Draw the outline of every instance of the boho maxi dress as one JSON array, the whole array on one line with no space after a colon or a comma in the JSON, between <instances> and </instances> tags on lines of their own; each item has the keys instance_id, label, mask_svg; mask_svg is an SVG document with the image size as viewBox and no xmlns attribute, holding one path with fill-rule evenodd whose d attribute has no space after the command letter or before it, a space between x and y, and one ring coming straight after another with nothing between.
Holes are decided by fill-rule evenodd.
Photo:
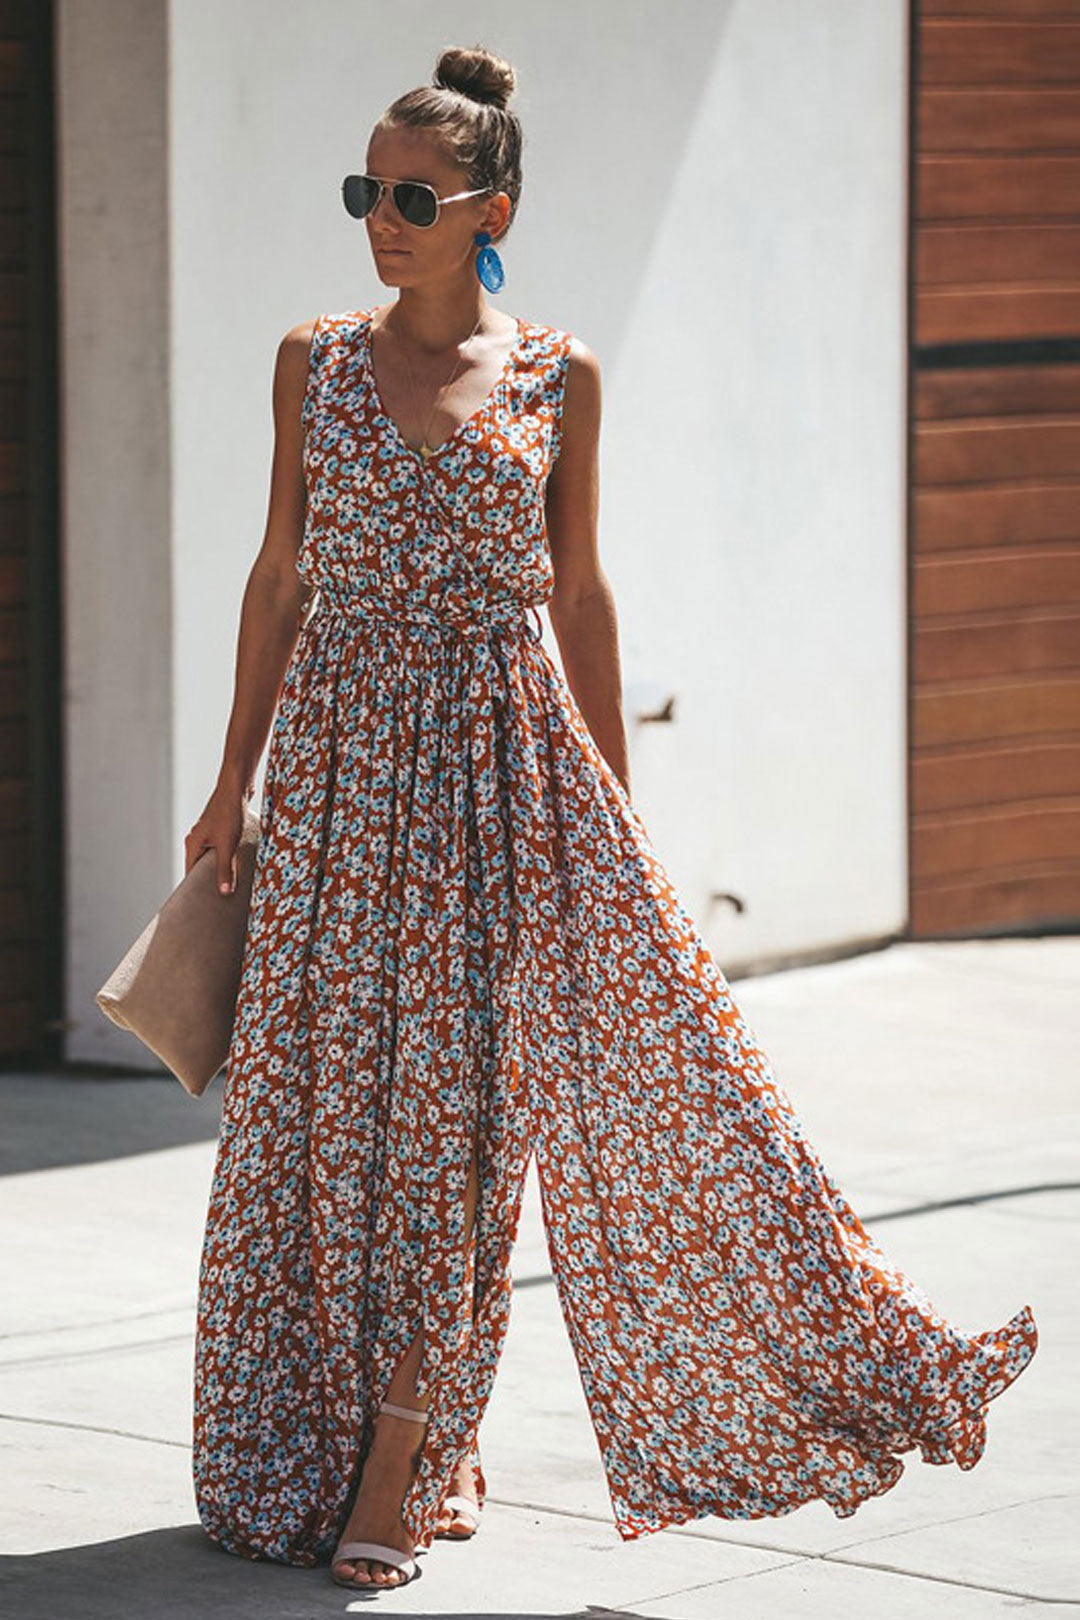
<instances>
[{"instance_id":1,"label":"boho maxi dress","mask_svg":"<svg viewBox=\"0 0 1080 1620\"><path fill-rule=\"evenodd\" d=\"M951 1324L869 1235L821 1161L541 639L536 612L554 586L544 520L544 485L559 448L570 334L523 320L501 377L480 407L423 464L383 409L371 363L370 310L317 319L302 412L307 510L299 570L320 591L286 670L267 755L257 863L200 1270L195 1358L193 1471L198 1512L208 1534L231 1553L307 1566L327 1561L347 1518L380 1399L417 1330L425 1332L418 1395L432 1397L424 1453L402 1513L417 1549L427 1547L455 1464L472 1453L509 1322L511 1257L529 1154L535 1154L551 1266L622 1539L699 1517L774 1517L821 1498L842 1518L896 1482L912 1447L928 1462L974 1467L986 1443L985 1407L1028 1365L1038 1341L1029 1306L999 1328L968 1337ZM466 1180L475 1142L480 1178L472 1246L465 1244Z\"/></svg>"}]
</instances>

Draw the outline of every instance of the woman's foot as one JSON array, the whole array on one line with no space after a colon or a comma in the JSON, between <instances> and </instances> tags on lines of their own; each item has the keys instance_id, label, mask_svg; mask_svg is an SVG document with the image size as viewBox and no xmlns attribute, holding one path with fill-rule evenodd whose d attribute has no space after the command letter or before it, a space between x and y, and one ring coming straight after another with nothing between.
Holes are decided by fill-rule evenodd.
<instances>
[{"instance_id":1,"label":"woman's foot","mask_svg":"<svg viewBox=\"0 0 1080 1620\"><path fill-rule=\"evenodd\" d=\"M467 1539L475 1530L480 1510L471 1460L467 1455L458 1466L453 1475L447 1496L458 1495L465 1497L476 1504L475 1518L468 1516L443 1504L437 1521L436 1534L449 1535L456 1539Z\"/></svg>"},{"instance_id":2,"label":"woman's foot","mask_svg":"<svg viewBox=\"0 0 1080 1620\"><path fill-rule=\"evenodd\" d=\"M422 1453L427 1425L381 1411L376 1419L372 1444L365 1461L353 1507L339 1542L358 1540L378 1542L412 1556L414 1548L401 1517L401 1507ZM335 1559L332 1566L334 1575L357 1586L397 1586L407 1579L402 1571L378 1558Z\"/></svg>"}]
</instances>

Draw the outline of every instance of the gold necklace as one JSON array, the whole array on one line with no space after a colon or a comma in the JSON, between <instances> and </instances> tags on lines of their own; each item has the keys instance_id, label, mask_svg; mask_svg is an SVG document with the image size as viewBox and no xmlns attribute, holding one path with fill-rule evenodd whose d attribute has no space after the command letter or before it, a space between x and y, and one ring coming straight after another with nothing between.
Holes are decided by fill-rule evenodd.
<instances>
[{"instance_id":1,"label":"gold necklace","mask_svg":"<svg viewBox=\"0 0 1080 1620\"><path fill-rule=\"evenodd\" d=\"M483 318L482 313L459 353L454 369L438 391L419 447L407 446L420 455L423 463L441 447L429 444L427 436L441 397L454 379L464 357L464 351L475 335ZM415 387L415 371L406 352L406 361L410 375L410 384L415 399L418 393ZM385 319L379 325L385 325Z\"/></svg>"}]
</instances>

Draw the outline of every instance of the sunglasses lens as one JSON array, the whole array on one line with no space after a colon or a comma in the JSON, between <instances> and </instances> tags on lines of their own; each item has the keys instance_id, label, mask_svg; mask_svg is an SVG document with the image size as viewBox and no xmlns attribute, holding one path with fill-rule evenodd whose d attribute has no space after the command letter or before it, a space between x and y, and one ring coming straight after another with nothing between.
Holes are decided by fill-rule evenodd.
<instances>
[{"instance_id":1,"label":"sunglasses lens","mask_svg":"<svg viewBox=\"0 0 1080 1620\"><path fill-rule=\"evenodd\" d=\"M394 202L405 220L412 225L424 227L434 224L437 214L437 198L432 188L424 184L416 182L399 182L394 188Z\"/></svg>"},{"instance_id":2,"label":"sunglasses lens","mask_svg":"<svg viewBox=\"0 0 1080 1620\"><path fill-rule=\"evenodd\" d=\"M364 175L348 175L342 184L342 195L345 208L353 218L363 219L375 205L379 190L377 182Z\"/></svg>"}]
</instances>

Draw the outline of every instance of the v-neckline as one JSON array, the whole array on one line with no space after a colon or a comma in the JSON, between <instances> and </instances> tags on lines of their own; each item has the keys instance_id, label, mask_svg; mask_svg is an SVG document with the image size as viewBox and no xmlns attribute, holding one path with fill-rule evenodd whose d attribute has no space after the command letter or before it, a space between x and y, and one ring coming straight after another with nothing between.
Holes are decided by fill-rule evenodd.
<instances>
[{"instance_id":1,"label":"v-neckline","mask_svg":"<svg viewBox=\"0 0 1080 1620\"><path fill-rule=\"evenodd\" d=\"M446 450L479 418L494 404L508 380L514 363L525 337L525 324L521 316L513 316L518 329L496 381L477 407L426 457L407 441L397 424L385 407L374 372L372 348L372 309L365 313L362 349L362 357L366 378L377 413L403 448L420 464L432 462Z\"/></svg>"}]
</instances>

